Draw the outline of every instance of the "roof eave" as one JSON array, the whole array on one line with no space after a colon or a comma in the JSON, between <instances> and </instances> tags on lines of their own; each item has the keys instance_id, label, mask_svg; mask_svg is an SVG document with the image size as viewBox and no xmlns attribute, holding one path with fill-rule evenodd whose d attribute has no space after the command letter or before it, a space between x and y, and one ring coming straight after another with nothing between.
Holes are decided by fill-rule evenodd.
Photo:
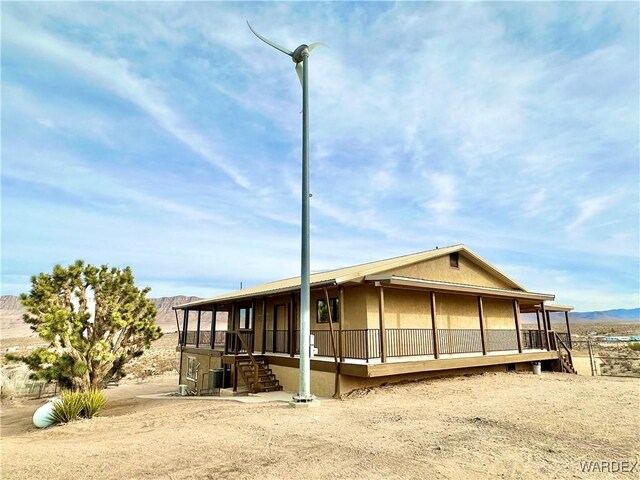
<instances>
[{"instance_id":1,"label":"roof eave","mask_svg":"<svg viewBox=\"0 0 640 480\"><path fill-rule=\"evenodd\" d=\"M480 295L504 298L511 298L542 301L549 301L555 299L555 295L517 290L510 290L479 286L475 285L457 284L451 283L384 275L371 275L366 277L364 281L400 287L410 287L447 293L454 293L470 295Z\"/></svg>"}]
</instances>

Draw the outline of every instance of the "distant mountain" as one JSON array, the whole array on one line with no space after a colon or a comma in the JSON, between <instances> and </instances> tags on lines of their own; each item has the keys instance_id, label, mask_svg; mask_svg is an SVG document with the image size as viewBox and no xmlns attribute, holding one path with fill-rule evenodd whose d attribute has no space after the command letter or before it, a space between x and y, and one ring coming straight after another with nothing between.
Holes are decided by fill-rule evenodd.
<instances>
[{"instance_id":1,"label":"distant mountain","mask_svg":"<svg viewBox=\"0 0 640 480\"><path fill-rule=\"evenodd\" d=\"M23 337L35 335L30 326L22 321L22 317L25 312L17 296L3 295L0 299L0 337L4 338ZM571 312L571 322L640 322L640 308L634 309L616 309L604 311L586 312ZM192 301L199 300L199 297L189 296L173 296L173 297L150 298L156 304L158 311L156 322L164 332L175 332L177 329L175 312L171 309L173 306Z\"/></svg>"},{"instance_id":2,"label":"distant mountain","mask_svg":"<svg viewBox=\"0 0 640 480\"><path fill-rule=\"evenodd\" d=\"M585 312L571 312L571 317L572 321L582 321L605 322L629 322L636 321L640 322L640 308L636 308L634 309L616 309L603 311Z\"/></svg>"},{"instance_id":3,"label":"distant mountain","mask_svg":"<svg viewBox=\"0 0 640 480\"><path fill-rule=\"evenodd\" d=\"M24 323L22 319L25 310L22 306L17 296L9 295L2 295L0 298L0 337L5 338L25 337L35 335L28 324ZM156 305L158 312L156 319L156 323L161 327L164 332L173 332L177 330L175 313L172 309L173 306L192 301L198 300L200 297L188 296L175 296L173 297L150 298Z\"/></svg>"}]
</instances>

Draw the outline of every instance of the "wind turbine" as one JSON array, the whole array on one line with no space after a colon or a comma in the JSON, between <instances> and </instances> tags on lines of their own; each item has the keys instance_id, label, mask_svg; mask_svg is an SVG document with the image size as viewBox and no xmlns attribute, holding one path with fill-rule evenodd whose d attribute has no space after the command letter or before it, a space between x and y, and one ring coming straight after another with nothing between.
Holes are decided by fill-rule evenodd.
<instances>
[{"instance_id":1,"label":"wind turbine","mask_svg":"<svg viewBox=\"0 0 640 480\"><path fill-rule=\"evenodd\" d=\"M308 59L311 51L322 43L303 44L291 51L273 42L257 33L247 21L250 30L261 40L272 47L290 56L296 65L295 69L302 86L303 93L302 150L302 221L301 244L301 297L300 320L300 335L299 389L298 394L293 396L293 404L303 404L312 402L315 398L310 391L310 252L309 175L309 111L308 88Z\"/></svg>"}]
</instances>

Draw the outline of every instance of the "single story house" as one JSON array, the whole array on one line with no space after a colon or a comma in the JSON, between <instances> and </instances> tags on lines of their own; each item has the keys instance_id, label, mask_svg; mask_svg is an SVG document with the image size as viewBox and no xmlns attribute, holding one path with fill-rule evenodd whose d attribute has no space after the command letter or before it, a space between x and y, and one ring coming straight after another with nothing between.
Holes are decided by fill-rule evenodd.
<instances>
[{"instance_id":1,"label":"single story house","mask_svg":"<svg viewBox=\"0 0 640 480\"><path fill-rule=\"evenodd\" d=\"M311 361L311 392L318 396L340 395L359 388L412 379L486 371L531 370L533 362L541 362L544 369L573 372L569 315L572 307L550 304L555 295L529 291L462 244L318 273L311 274L311 330L313 351ZM213 369L223 369L225 384L234 390L265 391L279 389L296 392L298 386L300 277L295 277L175 306L179 332L180 382L192 391L201 392L209 388ZM566 331L560 332L551 329L550 312L564 312ZM522 329L522 313L536 313L537 328Z\"/></svg>"}]
</instances>

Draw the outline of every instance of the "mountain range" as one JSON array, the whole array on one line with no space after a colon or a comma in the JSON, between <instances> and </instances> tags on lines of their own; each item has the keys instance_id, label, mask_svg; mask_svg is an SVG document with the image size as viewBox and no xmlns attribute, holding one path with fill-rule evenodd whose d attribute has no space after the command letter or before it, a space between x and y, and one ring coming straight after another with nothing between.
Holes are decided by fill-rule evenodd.
<instances>
[{"instance_id":1,"label":"mountain range","mask_svg":"<svg viewBox=\"0 0 640 480\"><path fill-rule=\"evenodd\" d=\"M9 295L2 295L0 298L0 337L4 339L9 338L23 337L35 335L28 324L24 323L22 319L25 310L17 296ZM176 317L172 306L200 299L199 297L189 296L175 296L171 297L151 298L149 299L155 303L158 311L156 318L156 324L160 326L164 332L172 332L177 331Z\"/></svg>"},{"instance_id":2,"label":"mountain range","mask_svg":"<svg viewBox=\"0 0 640 480\"><path fill-rule=\"evenodd\" d=\"M0 337L5 338L26 337L34 334L29 325L23 322L22 317L25 312L17 296L3 294L0 298ZM572 322L640 322L640 308L632 309L615 309L603 311L583 312L570 312ZM156 304L158 311L156 322L164 332L173 332L177 330L176 318L173 306L200 299L199 297L187 296L175 296L171 297L150 298Z\"/></svg>"}]
</instances>

